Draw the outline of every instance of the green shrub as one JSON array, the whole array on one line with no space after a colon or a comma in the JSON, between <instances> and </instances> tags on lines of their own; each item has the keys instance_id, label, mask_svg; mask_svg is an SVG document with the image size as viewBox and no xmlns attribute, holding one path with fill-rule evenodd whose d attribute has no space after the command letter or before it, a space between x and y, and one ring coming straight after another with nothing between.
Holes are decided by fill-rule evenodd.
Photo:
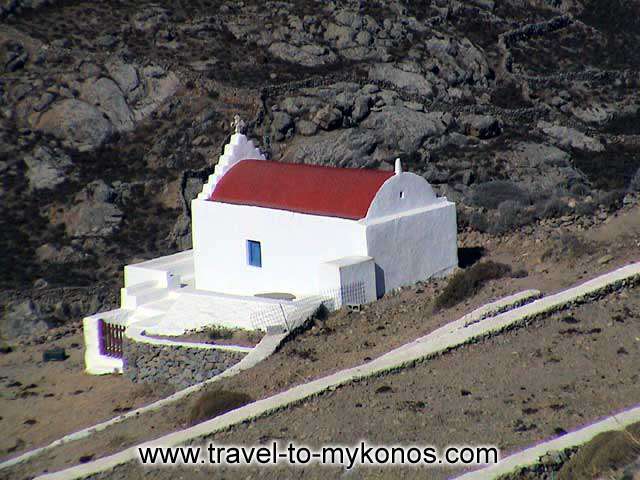
<instances>
[{"instance_id":1,"label":"green shrub","mask_svg":"<svg viewBox=\"0 0 640 480\"><path fill-rule=\"evenodd\" d=\"M438 309L451 307L470 297L476 293L487 281L504 277L511 273L511 267L505 264L489 261L474 264L474 265L467 269L456 272L450 279L446 287L436 298L434 302L434 307Z\"/></svg>"},{"instance_id":2,"label":"green shrub","mask_svg":"<svg viewBox=\"0 0 640 480\"><path fill-rule=\"evenodd\" d=\"M190 426L215 417L240 407L253 401L251 397L245 393L220 390L202 392L193 402L190 408L187 420Z\"/></svg>"}]
</instances>

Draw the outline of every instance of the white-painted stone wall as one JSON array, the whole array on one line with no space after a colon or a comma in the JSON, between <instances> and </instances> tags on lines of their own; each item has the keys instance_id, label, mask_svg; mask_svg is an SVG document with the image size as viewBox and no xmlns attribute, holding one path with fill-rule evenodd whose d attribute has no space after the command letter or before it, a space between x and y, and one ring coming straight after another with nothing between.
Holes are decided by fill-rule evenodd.
<instances>
[{"instance_id":1,"label":"white-painted stone wall","mask_svg":"<svg viewBox=\"0 0 640 480\"><path fill-rule=\"evenodd\" d=\"M197 289L245 295L270 292L287 292L295 294L314 294L320 290L318 270L320 264L348 256L367 256L364 224L346 219L305 214L259 207L205 201L196 199L192 203L193 238L195 273L195 285ZM247 263L247 240L259 241L261 245L262 267L254 267Z\"/></svg>"},{"instance_id":2,"label":"white-painted stone wall","mask_svg":"<svg viewBox=\"0 0 640 480\"><path fill-rule=\"evenodd\" d=\"M225 146L224 153L220 156L213 173L209 177L198 197L199 199L204 200L208 199L214 190L217 183L222 176L237 163L244 159L265 160L264 156L251 140L243 134L237 132L232 135L229 143Z\"/></svg>"},{"instance_id":3,"label":"white-painted stone wall","mask_svg":"<svg viewBox=\"0 0 640 480\"><path fill-rule=\"evenodd\" d=\"M443 198L437 198L431 186L424 178L409 172L404 172L395 175L386 180L375 196L367 212L366 219L370 221L374 219L394 215L424 207L445 199Z\"/></svg>"},{"instance_id":4,"label":"white-painted stone wall","mask_svg":"<svg viewBox=\"0 0 640 480\"><path fill-rule=\"evenodd\" d=\"M348 300L349 288L358 288L363 287L365 303L375 301L377 297L375 274L375 260L370 257L354 256L352 257L346 257L321 264L318 271L319 279L319 288L324 291L330 291L343 288L347 290L344 295ZM336 297L340 303L334 307L339 308L343 305L340 301L342 296Z\"/></svg>"},{"instance_id":5,"label":"white-painted stone wall","mask_svg":"<svg viewBox=\"0 0 640 480\"><path fill-rule=\"evenodd\" d=\"M395 288L434 276L442 276L451 272L458 265L456 237L457 233L455 205L443 198L426 207L388 216L365 220L367 244L367 254L375 259L376 267L376 280L378 296Z\"/></svg>"},{"instance_id":6,"label":"white-painted stone wall","mask_svg":"<svg viewBox=\"0 0 640 480\"><path fill-rule=\"evenodd\" d=\"M122 373L123 365L122 359L100 354L100 341L99 328L98 324L101 319L113 324L126 325L128 312L118 309L92 315L83 319L83 328L85 348L84 360L87 374L99 375L117 373Z\"/></svg>"}]
</instances>

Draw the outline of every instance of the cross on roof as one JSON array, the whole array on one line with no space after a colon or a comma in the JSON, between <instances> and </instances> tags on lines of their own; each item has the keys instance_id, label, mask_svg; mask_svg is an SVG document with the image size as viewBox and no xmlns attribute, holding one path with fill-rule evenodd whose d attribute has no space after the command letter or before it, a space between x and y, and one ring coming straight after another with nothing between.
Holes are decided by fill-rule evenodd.
<instances>
[{"instance_id":1,"label":"cross on roof","mask_svg":"<svg viewBox=\"0 0 640 480\"><path fill-rule=\"evenodd\" d=\"M236 134L240 134L244 128L246 124L245 123L240 117L240 116L236 114L232 123L233 128L234 126L235 132Z\"/></svg>"}]
</instances>

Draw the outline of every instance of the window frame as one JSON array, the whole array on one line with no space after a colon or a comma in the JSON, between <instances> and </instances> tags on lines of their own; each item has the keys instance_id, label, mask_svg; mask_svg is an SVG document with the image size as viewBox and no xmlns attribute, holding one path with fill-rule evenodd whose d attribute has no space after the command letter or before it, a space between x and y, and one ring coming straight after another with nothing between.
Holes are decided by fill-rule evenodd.
<instances>
[{"instance_id":1,"label":"window frame","mask_svg":"<svg viewBox=\"0 0 640 480\"><path fill-rule=\"evenodd\" d=\"M246 242L246 257L247 265L251 267L258 268L262 268L262 262L261 241L251 240L247 239ZM256 252L253 248L257 247L257 259L253 257Z\"/></svg>"}]
</instances>

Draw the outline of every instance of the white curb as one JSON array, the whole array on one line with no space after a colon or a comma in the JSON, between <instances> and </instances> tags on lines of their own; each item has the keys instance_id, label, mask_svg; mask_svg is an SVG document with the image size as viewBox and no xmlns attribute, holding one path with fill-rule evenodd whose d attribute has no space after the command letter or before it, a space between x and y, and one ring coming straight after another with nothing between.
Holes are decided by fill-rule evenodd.
<instances>
[{"instance_id":1,"label":"white curb","mask_svg":"<svg viewBox=\"0 0 640 480\"><path fill-rule=\"evenodd\" d=\"M614 415L573 432L568 433L560 437L534 446L518 453L509 456L501 460L496 464L459 476L455 480L491 480L513 472L520 468L537 464L542 456L552 451L562 451L569 448L582 445L588 442L599 433L616 430L621 430L632 424L640 422L640 405L633 408Z\"/></svg>"},{"instance_id":2,"label":"white curb","mask_svg":"<svg viewBox=\"0 0 640 480\"><path fill-rule=\"evenodd\" d=\"M231 427L299 403L304 400L350 382L392 371L485 336L497 333L508 328L532 320L538 316L552 312L574 302L586 301L591 297L640 278L640 263L635 263L618 269L576 286L490 318L446 334L427 335L419 342L414 342L396 349L363 365L343 370L317 380L294 387L286 391L244 406L217 417L184 430L171 433L152 441L131 447L112 455L98 459L92 462L75 466L68 469L36 477L43 480L67 480L81 478L110 469L118 465L136 460L139 447L158 446L175 446L225 430Z\"/></svg>"},{"instance_id":3,"label":"white curb","mask_svg":"<svg viewBox=\"0 0 640 480\"><path fill-rule=\"evenodd\" d=\"M236 352L243 353L248 353L255 347L248 347L233 345L216 344L181 341L175 341L168 338L156 338L145 335L145 327L140 327L133 323L127 329L125 333L127 337L135 342L139 343L176 348L188 348L206 350L215 350Z\"/></svg>"},{"instance_id":4,"label":"white curb","mask_svg":"<svg viewBox=\"0 0 640 480\"><path fill-rule=\"evenodd\" d=\"M223 378L230 377L252 367L269 356L275 351L287 334L266 335L259 344L255 347L239 362L218 375L202 382L191 386L150 404L128 412L122 415L62 437L45 446L34 449L0 463L0 470L10 467L28 460L47 451L70 442L86 438L111 426L141 414L157 410L165 406L178 401L191 394L200 390L206 386Z\"/></svg>"}]
</instances>

